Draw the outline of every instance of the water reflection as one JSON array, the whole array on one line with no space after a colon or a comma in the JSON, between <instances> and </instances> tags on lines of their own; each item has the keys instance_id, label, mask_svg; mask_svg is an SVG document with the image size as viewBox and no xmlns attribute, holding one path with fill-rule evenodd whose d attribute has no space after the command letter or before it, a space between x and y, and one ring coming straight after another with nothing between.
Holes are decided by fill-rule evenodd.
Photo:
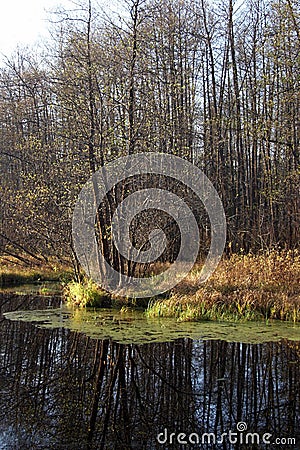
<instances>
[{"instance_id":1,"label":"water reflection","mask_svg":"<svg viewBox=\"0 0 300 450\"><path fill-rule=\"evenodd\" d=\"M272 434L271 442L277 437L296 437L299 446L300 388L299 343L285 340L275 343L255 344L228 343L224 341L198 341L182 338L173 342L138 345L116 343L110 340L96 340L79 333L63 329L40 329L29 323L8 321L2 318L0 332L0 448L7 449L161 449L201 448L205 449L298 448L297 445L271 445L230 444L225 438L223 444L211 444L188 445L173 443L179 432L194 434L192 441L204 433L214 433L218 440L223 432L236 431L237 422L247 422L248 431ZM1 313L15 309L36 308L37 299L15 297L8 302L2 297ZM59 306L59 298L45 299L38 306L45 309L50 303L55 307ZM160 437L161 445L156 438L160 432ZM171 432L177 435L170 438Z\"/></svg>"}]
</instances>

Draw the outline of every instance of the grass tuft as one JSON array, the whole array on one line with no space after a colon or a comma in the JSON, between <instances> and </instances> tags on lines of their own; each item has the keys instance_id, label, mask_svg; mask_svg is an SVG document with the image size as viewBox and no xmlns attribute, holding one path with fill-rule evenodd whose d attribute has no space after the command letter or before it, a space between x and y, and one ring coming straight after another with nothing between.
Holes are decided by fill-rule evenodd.
<instances>
[{"instance_id":1,"label":"grass tuft","mask_svg":"<svg viewBox=\"0 0 300 450\"><path fill-rule=\"evenodd\" d=\"M82 282L71 281L67 284L64 289L64 296L67 300L67 304L74 306L81 307L106 307L111 306L111 296L106 292L100 289L92 280L86 280Z\"/></svg>"}]
</instances>

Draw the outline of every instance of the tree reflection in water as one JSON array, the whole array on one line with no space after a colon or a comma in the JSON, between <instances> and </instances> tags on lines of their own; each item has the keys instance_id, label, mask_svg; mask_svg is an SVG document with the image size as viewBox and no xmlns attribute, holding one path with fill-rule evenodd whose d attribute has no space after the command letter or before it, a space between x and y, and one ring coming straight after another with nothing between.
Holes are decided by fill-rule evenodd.
<instances>
[{"instance_id":1,"label":"tree reflection in water","mask_svg":"<svg viewBox=\"0 0 300 450\"><path fill-rule=\"evenodd\" d=\"M232 445L227 441L217 445L209 444L199 445L159 444L156 437L160 433L196 433L201 437L203 433L215 433L217 437L231 429L235 433L237 422L246 421L249 432L272 433L272 440L276 437L296 437L299 446L300 389L299 342L284 341L256 345L221 341L193 341L189 339L182 339L172 342L139 345L129 344L125 345L106 340L94 340L82 334L62 329L40 329L31 324L22 322L12 322L2 319L0 337L1 344L0 367L0 449L138 449L199 448L203 449L266 448L261 445ZM20 309L25 300L16 298L8 303L2 299L2 311ZM272 448L298 448L293 445L277 445ZM26 308L36 306L36 299L26 304Z\"/></svg>"}]
</instances>

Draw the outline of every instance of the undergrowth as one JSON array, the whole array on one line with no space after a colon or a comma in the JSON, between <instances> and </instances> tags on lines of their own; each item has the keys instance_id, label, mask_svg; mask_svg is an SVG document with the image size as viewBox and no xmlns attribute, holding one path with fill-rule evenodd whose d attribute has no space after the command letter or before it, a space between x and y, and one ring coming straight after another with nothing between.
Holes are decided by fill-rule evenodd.
<instances>
[{"instance_id":1,"label":"undergrowth","mask_svg":"<svg viewBox=\"0 0 300 450\"><path fill-rule=\"evenodd\" d=\"M198 281L201 270L201 266L196 267L186 278L171 291L167 299L152 299L146 311L147 317L176 317L179 321L214 320L246 321L262 319L266 320L275 319L296 322L300 322L300 254L296 251L289 251L283 252L272 251L263 254L233 255L227 259L223 259L214 273L207 282L199 285Z\"/></svg>"},{"instance_id":2,"label":"undergrowth","mask_svg":"<svg viewBox=\"0 0 300 450\"><path fill-rule=\"evenodd\" d=\"M39 283L44 281L63 282L67 282L71 280L72 276L72 270L67 264L63 264L52 261L37 264L36 262L30 261L26 264L19 263L14 259L8 260L4 257L0 257L0 287L19 286L17 285Z\"/></svg>"}]
</instances>

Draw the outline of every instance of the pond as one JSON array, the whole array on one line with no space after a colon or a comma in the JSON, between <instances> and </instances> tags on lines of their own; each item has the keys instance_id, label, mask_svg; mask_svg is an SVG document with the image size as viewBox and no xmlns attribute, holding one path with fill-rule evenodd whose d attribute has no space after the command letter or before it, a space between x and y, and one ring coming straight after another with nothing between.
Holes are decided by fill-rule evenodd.
<instances>
[{"instance_id":1,"label":"pond","mask_svg":"<svg viewBox=\"0 0 300 450\"><path fill-rule=\"evenodd\" d=\"M300 448L300 335L299 326L284 324L240 324L190 323L180 324L172 320L146 320L140 312L104 310L77 312L64 307L59 296L21 295L2 293L0 297L1 313L0 342L0 449L126 449L261 449Z\"/></svg>"}]
</instances>

